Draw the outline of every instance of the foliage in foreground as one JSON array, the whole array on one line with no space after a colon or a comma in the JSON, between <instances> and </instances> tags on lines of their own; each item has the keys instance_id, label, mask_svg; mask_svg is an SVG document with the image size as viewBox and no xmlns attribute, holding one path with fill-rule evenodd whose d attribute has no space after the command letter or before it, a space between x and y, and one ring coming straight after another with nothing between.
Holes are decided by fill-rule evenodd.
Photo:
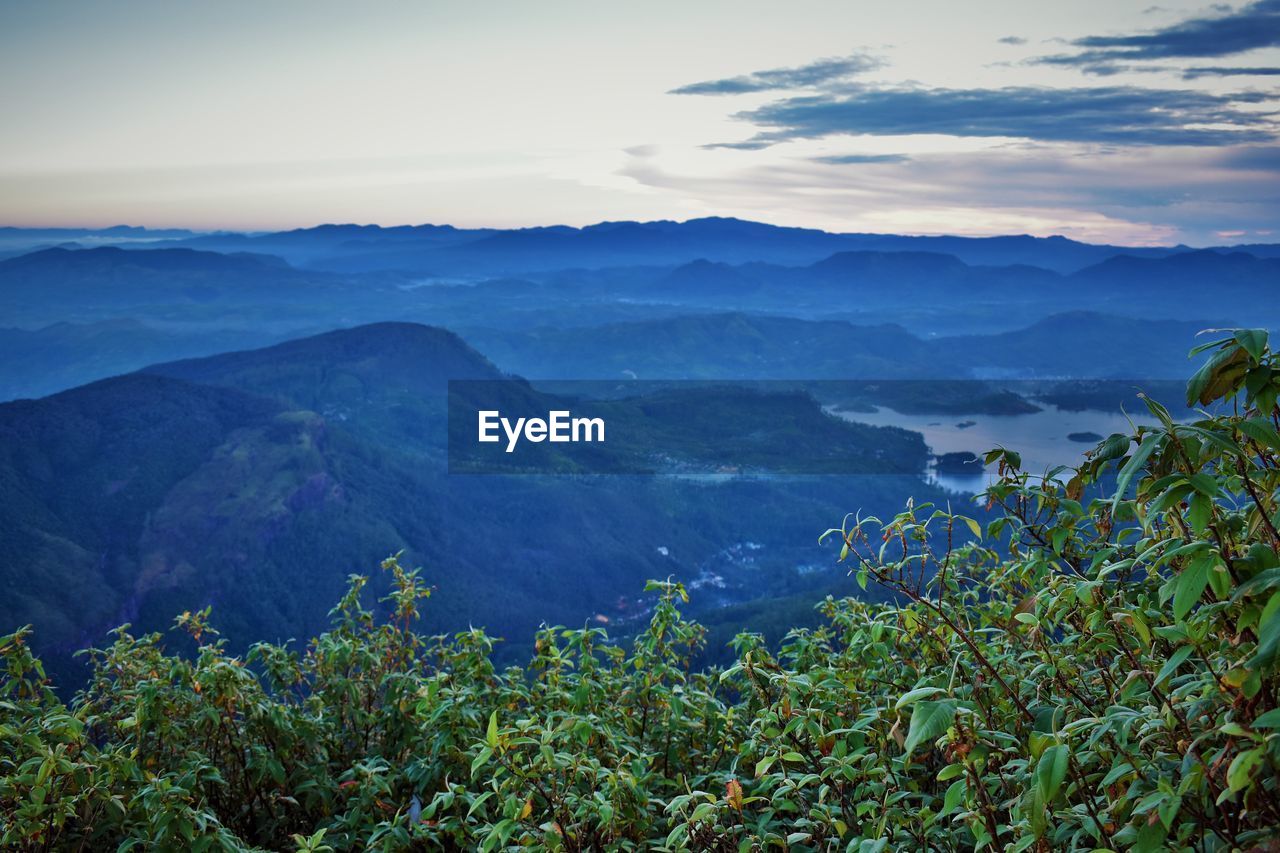
<instances>
[{"instance_id":1,"label":"foliage in foreground","mask_svg":"<svg viewBox=\"0 0 1280 853\"><path fill-rule=\"evenodd\" d=\"M92 653L92 683L68 706L52 693L22 631L0 640L0 845L22 849L499 849L524 845L557 850L600 849L1275 849L1280 818L1280 680L1280 572L1277 495L1280 484L1280 371L1262 333L1244 331L1207 347L1213 354L1188 387L1194 401L1236 400L1234 413L1182 424L1151 403L1158 426L1108 438L1076 469L1031 479L1011 451L992 452L1004 476L987 497L998 514L989 525L926 506L911 506L892 520L858 519L835 531L859 584L881 583L896 595L893 606L827 599L825 628L791 632L775 655L757 635L736 638L737 662L724 671L691 668L704 631L681 616L682 586L658 581L651 624L624 650L598 629L544 629L529 666L495 672L483 632L425 638L412 630L425 589L417 574L386 561L395 583L382 621L361 604L361 577L333 612L334 628L302 649L258 644L243 661L228 654L201 612L177 620L200 646L194 660L165 653L160 636L119 633L113 646Z\"/></svg>"}]
</instances>

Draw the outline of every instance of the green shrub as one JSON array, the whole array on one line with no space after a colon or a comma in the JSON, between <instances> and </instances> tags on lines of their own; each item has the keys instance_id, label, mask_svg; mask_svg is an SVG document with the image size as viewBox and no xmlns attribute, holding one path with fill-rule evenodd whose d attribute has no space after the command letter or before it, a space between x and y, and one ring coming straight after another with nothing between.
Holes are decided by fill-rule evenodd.
<instances>
[{"instance_id":1,"label":"green shrub","mask_svg":"<svg viewBox=\"0 0 1280 853\"><path fill-rule=\"evenodd\" d=\"M118 633L111 647L91 652L92 680L69 705L52 693L22 630L0 641L0 844L17 849L507 849L1026 849L1270 850L1280 843L1280 679L1280 572L1277 495L1280 484L1280 363L1261 332L1241 331L1207 346L1211 354L1188 388L1192 402L1232 401L1232 412L1182 424L1148 400L1159 426L1107 438L1076 468L1032 478L1011 450L991 452L1002 478L986 495L995 519L985 526L947 509L910 505L893 519L856 518L833 530L857 583L883 585L893 604L826 599L823 627L790 633L775 654L754 634L735 638L736 661L725 670L694 668L706 632L680 615L686 592L678 582L654 582L650 625L625 648L597 629L542 629L529 665L496 672L483 632L424 638L412 629L427 587L393 558L383 564L395 581L381 620L361 603L361 576L333 612L333 628L301 649L261 644L241 660L227 653L204 612L182 614L177 624L199 644L194 658L165 653L161 636Z\"/></svg>"}]
</instances>

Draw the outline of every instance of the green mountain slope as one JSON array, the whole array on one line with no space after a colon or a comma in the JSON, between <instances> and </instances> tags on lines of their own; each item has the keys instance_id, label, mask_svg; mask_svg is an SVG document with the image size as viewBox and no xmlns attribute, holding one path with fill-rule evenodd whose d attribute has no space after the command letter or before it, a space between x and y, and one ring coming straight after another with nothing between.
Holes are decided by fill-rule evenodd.
<instances>
[{"instance_id":1,"label":"green mountain slope","mask_svg":"<svg viewBox=\"0 0 1280 853\"><path fill-rule=\"evenodd\" d=\"M408 324L376 324L251 351L163 365L40 400L0 405L4 444L0 475L9 499L0 508L6 582L24 591L0 604L0 626L35 623L57 659L121 621L162 628L175 612L214 605L227 629L245 640L297 637L321 626L349 571L403 549L406 561L427 566L442 579L433 630L483 624L499 635L526 636L543 619L579 623L592 617L624 622L637 616L629 597L640 580L652 574L720 575L725 588L710 606L795 587L798 567L820 559L809 525L815 513L833 512L850 500L872 507L892 507L907 494L934 494L916 475L736 480L715 484L676 478L450 477L445 459L445 389L448 379L500 377L490 362L446 331ZM732 394L717 397L718 414L794 431L783 446L802 454L804 440L908 471L922 470L926 452L917 435L837 422L801 395ZM685 422L688 407L668 396L647 407L653 443L708 467L725 463L725 447L696 441ZM750 541L749 558L716 560L727 544ZM766 449L780 444L757 430L743 447Z\"/></svg>"}]
</instances>

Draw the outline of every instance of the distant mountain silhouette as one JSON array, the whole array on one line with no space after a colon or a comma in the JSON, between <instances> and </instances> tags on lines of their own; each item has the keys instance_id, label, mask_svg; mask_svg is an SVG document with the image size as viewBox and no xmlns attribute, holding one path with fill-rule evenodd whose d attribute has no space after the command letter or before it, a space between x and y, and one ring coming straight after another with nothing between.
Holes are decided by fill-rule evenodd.
<instances>
[{"instance_id":1,"label":"distant mountain silhouette","mask_svg":"<svg viewBox=\"0 0 1280 853\"><path fill-rule=\"evenodd\" d=\"M1150 284L1159 287L1211 284L1215 287L1240 285L1265 287L1270 282L1270 293L1280 296L1280 257L1260 258L1244 252L1222 252L1214 250L1201 250L1160 258L1141 257L1123 254L1081 270L1071 276L1071 281L1097 285L1140 287Z\"/></svg>"},{"instance_id":2,"label":"distant mountain silhouette","mask_svg":"<svg viewBox=\"0 0 1280 853\"><path fill-rule=\"evenodd\" d=\"M53 248L0 261L0 304L11 305L16 309L73 310L77 305L118 306L172 301L187 302L208 302L227 297L296 298L313 289L308 285L324 280L324 274L296 271L276 257L246 253L224 254L186 249L140 250L104 247L78 250Z\"/></svg>"},{"instance_id":3,"label":"distant mountain silhouette","mask_svg":"<svg viewBox=\"0 0 1280 853\"><path fill-rule=\"evenodd\" d=\"M1020 330L996 334L936 339L937 355L963 363L980 375L993 368L1008 376L1071 376L1133 379L1182 378L1188 371L1187 353L1196 342L1196 333L1211 325L1235 325L1230 320L1204 321L1154 320L1113 316L1085 310L1051 316Z\"/></svg>"},{"instance_id":4,"label":"distant mountain silhouette","mask_svg":"<svg viewBox=\"0 0 1280 853\"><path fill-rule=\"evenodd\" d=\"M114 271L124 268L157 271L194 271L244 274L259 272L263 269L288 267L283 260L266 255L246 253L226 254L179 248L139 251L112 246L84 249L51 248L0 261L0 272L9 273L16 271L36 270L72 274L88 271Z\"/></svg>"},{"instance_id":5,"label":"distant mountain silhouette","mask_svg":"<svg viewBox=\"0 0 1280 853\"><path fill-rule=\"evenodd\" d=\"M581 379L898 379L1079 377L1155 378L1184 376L1196 333L1209 325L1230 325L1229 321L1148 320L1082 311L1054 315L1019 330L995 334L943 337L923 340L897 325L859 325L843 321L819 321L738 313L704 314L573 329L537 329L522 333L473 330L467 337L506 370L534 378Z\"/></svg>"},{"instance_id":6,"label":"distant mountain silhouette","mask_svg":"<svg viewBox=\"0 0 1280 853\"><path fill-rule=\"evenodd\" d=\"M1054 313L1085 310L1121 315L1135 313L1135 298L1143 299L1142 310L1154 318L1206 317L1220 314L1217 296L1225 287L1236 297L1253 300L1260 313L1254 322L1269 323L1279 321L1280 258L1259 258L1246 253L1199 250L1158 257L1115 256L1064 277L1051 270L1018 264L1004 266L970 265L949 254L912 251L842 251L803 267L758 262L734 265L700 259L646 280L637 276L626 295L676 301L706 309L718 308L757 312L814 314L822 308L828 313L851 310L889 315L931 307L935 312L980 310L993 315L1006 315L1018 324Z\"/></svg>"},{"instance_id":7,"label":"distant mountain silhouette","mask_svg":"<svg viewBox=\"0 0 1280 853\"><path fill-rule=\"evenodd\" d=\"M848 308L905 307L912 302L927 298L938 305L961 304L979 298L1015 303L1052 297L1062 286L1062 276L1049 270L1024 266L970 266L952 255L919 251L853 251L838 252L810 264L793 266L757 262L736 265L700 260L679 266L651 283L635 287L634 294L653 299L667 299L702 306L785 314L791 309Z\"/></svg>"},{"instance_id":8,"label":"distant mountain silhouette","mask_svg":"<svg viewBox=\"0 0 1280 853\"><path fill-rule=\"evenodd\" d=\"M311 312L335 301L359 300L379 283L372 282L357 290L346 286L346 281L329 273L297 269L275 256L243 252L228 254L184 248L152 249L103 247L77 250L52 248L0 261L0 308L9 324L35 326L66 320L89 322L124 316L161 315L170 322L196 319L205 324L210 316L239 314L241 326L257 306L293 304L298 312Z\"/></svg>"},{"instance_id":9,"label":"distant mountain silhouette","mask_svg":"<svg viewBox=\"0 0 1280 853\"><path fill-rule=\"evenodd\" d=\"M760 284L760 280L747 274L743 268L724 263L698 259L675 268L655 282L648 293L654 297L667 296L681 298L704 299L718 297L739 298L756 290Z\"/></svg>"},{"instance_id":10,"label":"distant mountain silhouette","mask_svg":"<svg viewBox=\"0 0 1280 853\"><path fill-rule=\"evenodd\" d=\"M1017 235L986 237L925 236L861 233L834 233L815 229L777 226L728 217L708 217L680 222L668 220L603 222L579 228L562 225L517 229L465 228L435 224L392 226L333 224L260 234L226 232L199 234L178 230L150 230L121 226L109 229L30 229L0 228L0 252L57 240L131 241L133 245L160 247L181 246L223 252L244 251L280 255L295 264L344 272L394 270L440 274L517 274L561 268L642 265L677 265L702 258L736 264L758 261L791 265L809 264L840 251L927 252L952 255L972 266L1033 266L1068 274L1121 254L1155 259L1188 251L1188 246L1134 247L1084 243L1060 236L1044 237ZM1254 244L1234 248L1262 257L1280 256L1280 244Z\"/></svg>"},{"instance_id":11,"label":"distant mountain silhouette","mask_svg":"<svg viewBox=\"0 0 1280 853\"><path fill-rule=\"evenodd\" d=\"M845 251L835 254L808 267L815 276L826 278L888 274L899 275L908 272L915 276L930 277L958 274L969 266L955 256L929 252Z\"/></svg>"},{"instance_id":12,"label":"distant mountain silhouette","mask_svg":"<svg viewBox=\"0 0 1280 853\"><path fill-rule=\"evenodd\" d=\"M727 217L708 217L680 222L668 220L604 222L580 228L560 225L517 229L459 228L447 225L392 226L333 224L262 234L221 233L204 235L176 234L173 240L156 239L154 247L183 246L223 252L246 251L280 255L292 263L348 273L387 270L440 274L504 275L565 268L643 265L677 265L701 259L738 264L756 261L792 265L810 264L840 251L927 252L953 255L971 266L1034 266L1067 274L1120 254L1157 258L1186 251L1186 246L1134 247L1089 244L1058 236L1042 238L1025 235L986 237L924 236L860 233L834 233L815 229L777 226ZM75 239L83 235L79 229L30 233L30 239ZM1280 245L1241 247L1260 256L1280 253ZM12 231L9 242L25 232Z\"/></svg>"},{"instance_id":13,"label":"distant mountain silhouette","mask_svg":"<svg viewBox=\"0 0 1280 853\"><path fill-rule=\"evenodd\" d=\"M264 348L149 366L145 372L209 384L227 385L262 394L284 396L297 403L323 402L327 393L347 394L357 387L375 392L443 394L448 379L497 379L503 376L486 358L448 330L411 323L385 322L325 333ZM309 399L295 397L301 388L307 391Z\"/></svg>"},{"instance_id":14,"label":"distant mountain silhouette","mask_svg":"<svg viewBox=\"0 0 1280 853\"><path fill-rule=\"evenodd\" d=\"M931 348L896 325L864 327L838 321L809 321L783 317L723 313L604 325L583 329L539 329L523 334L474 334L472 340L506 368L525 376L550 378L731 379L803 379L926 376L937 373L938 366L930 360Z\"/></svg>"}]
</instances>

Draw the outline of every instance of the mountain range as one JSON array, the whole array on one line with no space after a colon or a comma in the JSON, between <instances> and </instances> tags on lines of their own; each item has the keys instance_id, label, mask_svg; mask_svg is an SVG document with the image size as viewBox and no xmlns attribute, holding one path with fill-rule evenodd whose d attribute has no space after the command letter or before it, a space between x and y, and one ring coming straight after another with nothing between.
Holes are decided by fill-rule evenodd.
<instances>
[{"instance_id":1,"label":"mountain range","mask_svg":"<svg viewBox=\"0 0 1280 853\"><path fill-rule=\"evenodd\" d=\"M838 320L822 321L739 313L711 313L570 329L547 327L522 333L488 330L465 331L464 336L506 370L537 379L896 379L1092 377L1101 378L1175 378L1186 373L1188 346L1204 323L1173 320L1139 320L1083 311L1053 315L1024 328L1002 333L921 339L898 325L860 325Z\"/></svg>"},{"instance_id":2,"label":"mountain range","mask_svg":"<svg viewBox=\"0 0 1280 853\"><path fill-rule=\"evenodd\" d=\"M196 233L179 230L148 230L122 226L110 229L0 229L0 248L36 247L54 242L81 241L87 244L127 240L138 246L195 248L220 252L249 252L279 255L294 264L344 272L383 270L469 274L521 273L578 267L675 264L701 259L733 263L760 261L793 265L811 263L841 251L927 252L951 255L971 265L1034 265L1066 275L1119 254L1155 258L1186 252L1188 246L1128 247L1084 243L1059 236L1041 238L1025 235L986 237L924 236L830 232L814 229L784 227L731 218L709 217L678 222L671 220L603 222L583 227L557 226L512 229L460 228L448 225L393 226L334 224L269 233ZM1280 256L1280 244L1255 244L1233 247L1262 258Z\"/></svg>"},{"instance_id":3,"label":"mountain range","mask_svg":"<svg viewBox=\"0 0 1280 853\"><path fill-rule=\"evenodd\" d=\"M1187 375L1186 352L1202 328L1243 323L1280 328L1280 251L1274 246L1205 249L1096 246L1058 238L961 238L829 233L724 219L513 230L333 225L264 234L0 229L0 399L27 398L0 405L0 581L14 592L0 606L0 629L32 621L55 667L72 668L70 653L122 621L158 631L180 611L211 605L229 632L241 638L280 639L318 631L347 577L399 549L437 585L432 630L484 624L500 634L527 638L538 623L604 620L622 632L643 614L633 596L647 577L677 576L702 586L707 610L833 589L843 576L814 545L814 530L854 509L888 513L905 500L955 499L920 476L930 458L922 434L837 420L825 409L882 407L964 425L971 414L1025 415L1055 398L1083 408L1132 399L1134 381ZM492 474L449 474L448 380L500 381L510 405L544 409L584 403L586 391L552 380L657 380L658 385L599 402L635 439L596 450L592 470L661 470L657 477L579 476L590 467L548 445ZM1010 394L1006 379L1079 379L1058 397ZM879 474L793 476L792 457L866 471ZM813 382L871 380L824 398ZM758 382L711 389L681 380ZM1250 317L1229 317L1231 305L1250 305ZM766 476L720 475L745 466Z\"/></svg>"},{"instance_id":4,"label":"mountain range","mask_svg":"<svg viewBox=\"0 0 1280 853\"><path fill-rule=\"evenodd\" d=\"M902 476L735 480L716 485L680 478L449 476L441 418L449 379L497 379L504 374L448 331L414 324L383 323L297 340L267 348L160 365L37 400L0 404L0 479L6 499L0 510L0 582L16 592L0 606L0 625L36 624L42 648L59 667L70 668L70 652L123 621L140 630L163 629L177 612L213 605L220 624L239 637L284 639L317 629L350 572L371 571L385 555L404 549L406 561L424 565L437 591L432 627L443 630L483 624L498 634L527 637L542 620L624 622L636 616L631 598L647 577L674 573L697 579L730 543L752 541L751 556L711 605L830 581L830 574L804 578L794 567L814 558L812 520L840 512L848 500L888 510L905 488L924 496L937 493L918 478L928 454L918 434L837 421L803 395L725 391L714 406L718 417L753 424L751 446L798 448L797 441L900 461ZM725 448L691 440L687 405L660 395L644 406L656 436L648 443L693 464L720 465ZM789 439L760 432L766 409Z\"/></svg>"},{"instance_id":5,"label":"mountain range","mask_svg":"<svg viewBox=\"0 0 1280 853\"><path fill-rule=\"evenodd\" d=\"M701 259L672 266L612 266L599 270L563 269L523 278L482 278L471 284L394 272L341 273L302 269L272 255L181 249L48 249L0 261L0 350L8 359L0 371L0 399L45 394L161 360L208 354L392 318L455 328L508 368L523 373L589 377L625 370L655 376L827 376L970 375L1179 375L1184 363L1172 353L1186 344L1189 324L1204 328L1243 320L1223 315L1223 296L1254 305L1248 322L1266 327L1280 326L1280 258L1202 250L1153 257L1119 254L1069 274L1020 265L971 265L951 255L917 251L842 251L796 267L757 260L736 264ZM1081 322L1062 346L1043 346L1029 361L978 337L1014 334L1025 328L1060 336L1066 327L1037 325L1061 314L1115 318L1106 326ZM1154 344L1119 361L1095 358L1122 328ZM625 338L643 332L675 348L636 353ZM295 241L332 241L335 228L286 233ZM741 324L715 328L722 314L753 316L749 333ZM810 335L830 347L805 350ZM893 357L875 351L893 338ZM393 238L413 242L421 228ZM722 343L699 339L723 333Z\"/></svg>"}]
</instances>

